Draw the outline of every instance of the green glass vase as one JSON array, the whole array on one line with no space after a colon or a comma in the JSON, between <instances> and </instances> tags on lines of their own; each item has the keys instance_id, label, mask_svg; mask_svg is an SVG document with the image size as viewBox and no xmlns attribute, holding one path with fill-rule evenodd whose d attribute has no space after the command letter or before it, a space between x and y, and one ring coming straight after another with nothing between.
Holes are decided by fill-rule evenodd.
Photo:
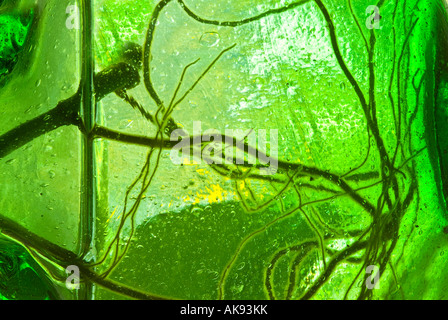
<instances>
[{"instance_id":1,"label":"green glass vase","mask_svg":"<svg viewBox=\"0 0 448 320\"><path fill-rule=\"evenodd\" d=\"M448 206L448 25L445 0L380 0L375 3L361 0L215 1L169 0L80 0L0 1L0 277L0 297L6 299L215 299L240 300L447 299Z\"/></svg>"}]
</instances>

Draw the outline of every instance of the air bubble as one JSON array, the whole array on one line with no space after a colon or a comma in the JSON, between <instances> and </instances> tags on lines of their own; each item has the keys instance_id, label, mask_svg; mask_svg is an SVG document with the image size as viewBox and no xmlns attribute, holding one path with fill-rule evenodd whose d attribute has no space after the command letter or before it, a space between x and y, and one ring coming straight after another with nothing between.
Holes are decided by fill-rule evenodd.
<instances>
[{"instance_id":1,"label":"air bubble","mask_svg":"<svg viewBox=\"0 0 448 320\"><path fill-rule=\"evenodd\" d=\"M245 262L240 263L237 267L237 270L242 270L245 266Z\"/></svg>"},{"instance_id":2,"label":"air bubble","mask_svg":"<svg viewBox=\"0 0 448 320\"><path fill-rule=\"evenodd\" d=\"M51 170L48 172L50 179L54 179L55 175L56 175L54 171L52 170Z\"/></svg>"},{"instance_id":3,"label":"air bubble","mask_svg":"<svg viewBox=\"0 0 448 320\"><path fill-rule=\"evenodd\" d=\"M220 39L219 34L215 32L207 32L202 35L200 39L200 44L207 47L211 47L215 46L219 43Z\"/></svg>"}]
</instances>

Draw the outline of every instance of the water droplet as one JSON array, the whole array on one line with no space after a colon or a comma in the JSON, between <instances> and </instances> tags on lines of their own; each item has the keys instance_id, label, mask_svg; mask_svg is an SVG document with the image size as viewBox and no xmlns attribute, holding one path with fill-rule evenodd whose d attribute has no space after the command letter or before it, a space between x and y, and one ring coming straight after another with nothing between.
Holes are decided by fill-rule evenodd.
<instances>
[{"instance_id":1,"label":"water droplet","mask_svg":"<svg viewBox=\"0 0 448 320\"><path fill-rule=\"evenodd\" d=\"M237 270L242 270L245 266L245 262L240 263L237 267Z\"/></svg>"},{"instance_id":2,"label":"water droplet","mask_svg":"<svg viewBox=\"0 0 448 320\"><path fill-rule=\"evenodd\" d=\"M56 175L54 171L52 170L51 170L48 172L50 179L54 179L55 175Z\"/></svg>"},{"instance_id":3,"label":"water droplet","mask_svg":"<svg viewBox=\"0 0 448 320\"><path fill-rule=\"evenodd\" d=\"M119 128L121 129L125 129L132 128L133 120L125 119L121 120L120 123Z\"/></svg>"},{"instance_id":4,"label":"water droplet","mask_svg":"<svg viewBox=\"0 0 448 320\"><path fill-rule=\"evenodd\" d=\"M165 14L166 18L169 20L170 20L171 23L174 23L175 21L174 17L172 15L168 10Z\"/></svg>"},{"instance_id":5,"label":"water droplet","mask_svg":"<svg viewBox=\"0 0 448 320\"><path fill-rule=\"evenodd\" d=\"M33 105L31 106L25 110L25 114L27 114L33 111L34 110L38 110L40 107L40 105Z\"/></svg>"},{"instance_id":6,"label":"water droplet","mask_svg":"<svg viewBox=\"0 0 448 320\"><path fill-rule=\"evenodd\" d=\"M220 40L219 34L215 32L207 32L202 35L200 39L200 44L207 47L212 47L218 44Z\"/></svg>"},{"instance_id":7,"label":"water droplet","mask_svg":"<svg viewBox=\"0 0 448 320\"><path fill-rule=\"evenodd\" d=\"M198 104L194 101L190 100L189 103L190 107L194 108L198 106Z\"/></svg>"},{"instance_id":8,"label":"water droplet","mask_svg":"<svg viewBox=\"0 0 448 320\"><path fill-rule=\"evenodd\" d=\"M191 212L194 216L198 217L203 211L203 209L196 207L192 209Z\"/></svg>"},{"instance_id":9,"label":"water droplet","mask_svg":"<svg viewBox=\"0 0 448 320\"><path fill-rule=\"evenodd\" d=\"M232 291L235 293L239 293L244 289L244 285L242 284L238 285L236 285L232 287Z\"/></svg>"},{"instance_id":10,"label":"water droplet","mask_svg":"<svg viewBox=\"0 0 448 320\"><path fill-rule=\"evenodd\" d=\"M38 87L39 87L41 83L41 79L40 79L36 81L35 86Z\"/></svg>"}]
</instances>

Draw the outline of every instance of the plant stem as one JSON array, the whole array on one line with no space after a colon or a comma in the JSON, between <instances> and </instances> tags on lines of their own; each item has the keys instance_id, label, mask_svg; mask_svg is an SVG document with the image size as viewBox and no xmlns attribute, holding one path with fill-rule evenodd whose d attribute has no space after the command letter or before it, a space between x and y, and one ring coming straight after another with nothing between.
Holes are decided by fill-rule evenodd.
<instances>
[{"instance_id":1,"label":"plant stem","mask_svg":"<svg viewBox=\"0 0 448 320\"><path fill-rule=\"evenodd\" d=\"M82 90L78 88L78 91L71 97L58 103L56 107L45 113L37 117L22 124L0 136L0 159L42 135L52 131L62 126L71 125L76 125L84 132L84 125L80 118L79 113L81 101ZM130 65L122 62L114 65L96 74L94 79L95 85L96 101L98 102L108 94L121 89L129 89L135 87L140 81L137 69Z\"/></svg>"}]
</instances>

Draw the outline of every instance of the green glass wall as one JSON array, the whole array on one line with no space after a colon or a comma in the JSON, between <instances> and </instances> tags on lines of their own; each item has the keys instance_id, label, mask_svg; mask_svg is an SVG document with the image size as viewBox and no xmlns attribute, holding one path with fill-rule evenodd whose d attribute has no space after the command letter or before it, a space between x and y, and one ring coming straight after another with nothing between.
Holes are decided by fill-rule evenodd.
<instances>
[{"instance_id":1,"label":"green glass wall","mask_svg":"<svg viewBox=\"0 0 448 320\"><path fill-rule=\"evenodd\" d=\"M362 0L243 1L225 0L97 0L93 1L39 0L0 0L0 233L0 298L13 299L309 299L446 299L448 281L446 273L448 242L447 200L448 194L448 24L445 0L379 0L375 4ZM67 287L68 265L80 271L79 289Z\"/></svg>"}]
</instances>

